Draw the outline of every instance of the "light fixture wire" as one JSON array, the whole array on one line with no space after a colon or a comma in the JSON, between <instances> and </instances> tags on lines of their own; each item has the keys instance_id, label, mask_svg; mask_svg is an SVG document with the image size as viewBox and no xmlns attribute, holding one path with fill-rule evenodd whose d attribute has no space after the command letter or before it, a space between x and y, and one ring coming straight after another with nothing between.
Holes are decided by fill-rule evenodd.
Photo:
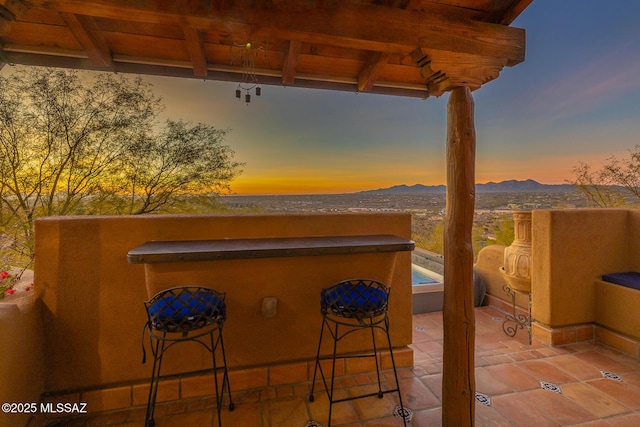
<instances>
[{"instance_id":1,"label":"light fixture wire","mask_svg":"<svg viewBox=\"0 0 640 427\"><path fill-rule=\"evenodd\" d=\"M230 46L231 66L238 60L242 67L242 74L241 79L236 88L235 95L238 100L242 100L242 92L245 91L245 102L248 104L251 100L251 95L250 91L255 88L255 96L261 96L261 88L259 84L258 78L255 72L255 59L261 51L266 59L266 48L267 42L261 45L250 42L243 44L234 44Z\"/></svg>"}]
</instances>

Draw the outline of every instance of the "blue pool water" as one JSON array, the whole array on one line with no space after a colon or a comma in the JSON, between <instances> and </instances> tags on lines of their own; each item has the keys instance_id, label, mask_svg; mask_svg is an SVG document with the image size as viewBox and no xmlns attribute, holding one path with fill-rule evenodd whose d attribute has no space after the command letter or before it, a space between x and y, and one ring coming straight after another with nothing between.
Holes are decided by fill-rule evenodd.
<instances>
[{"instance_id":1,"label":"blue pool water","mask_svg":"<svg viewBox=\"0 0 640 427\"><path fill-rule=\"evenodd\" d=\"M412 265L412 285L427 284L436 284L441 282L432 277L427 274L425 269L415 265Z\"/></svg>"}]
</instances>

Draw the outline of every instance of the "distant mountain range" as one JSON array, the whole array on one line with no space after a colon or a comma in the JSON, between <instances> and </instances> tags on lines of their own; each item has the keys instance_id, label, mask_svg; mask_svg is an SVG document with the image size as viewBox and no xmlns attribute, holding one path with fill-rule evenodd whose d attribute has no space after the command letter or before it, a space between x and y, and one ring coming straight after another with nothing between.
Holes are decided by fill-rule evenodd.
<instances>
[{"instance_id":1,"label":"distant mountain range","mask_svg":"<svg viewBox=\"0 0 640 427\"><path fill-rule=\"evenodd\" d=\"M495 193L512 192L567 192L574 191L576 187L570 184L560 184L554 185L542 184L534 180L529 179L521 181L515 180L510 180L499 182L490 182L483 184L476 184L476 192L491 192ZM378 194L382 195L389 194L413 194L436 193L446 193L446 185L426 186L421 184L417 184L412 186L402 185L393 186L388 188L383 188L358 192L357 194Z\"/></svg>"}]
</instances>

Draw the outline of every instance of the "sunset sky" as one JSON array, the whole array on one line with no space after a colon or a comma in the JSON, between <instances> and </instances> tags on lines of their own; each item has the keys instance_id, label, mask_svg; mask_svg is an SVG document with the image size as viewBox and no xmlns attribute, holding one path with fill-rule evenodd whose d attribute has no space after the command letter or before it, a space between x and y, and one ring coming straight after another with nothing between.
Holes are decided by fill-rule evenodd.
<instances>
[{"instance_id":1,"label":"sunset sky","mask_svg":"<svg viewBox=\"0 0 640 427\"><path fill-rule=\"evenodd\" d=\"M612 154L623 158L640 140L640 0L535 0L512 25L527 30L526 61L514 67L505 67L499 78L474 91L477 142L476 182L532 179L548 184L563 183L572 178L572 168L583 161L598 169ZM245 163L243 174L230 184L236 194L290 194L341 193L407 184L445 184L446 106L449 95L425 100L389 96L265 86L259 99L255 97L249 105L234 99L236 84L186 79L149 77L157 94L163 97L167 117L205 123L232 131L224 141L236 152L236 160Z\"/></svg>"},{"instance_id":2,"label":"sunset sky","mask_svg":"<svg viewBox=\"0 0 640 427\"><path fill-rule=\"evenodd\" d=\"M598 167L612 155L622 157L640 141L640 1L618 0L535 0L512 25L527 30L526 61L516 66L504 68L499 78L474 92L477 141L476 182L531 179L547 184L562 183L572 178L572 168L582 162ZM313 193L341 193L406 184L445 184L446 106L449 94L425 100L376 95L264 86L261 96L247 105L234 99L235 84L159 78L154 78L155 89L164 98L169 116L231 129L226 141L235 151L237 160L246 163L242 175L231 183L233 192L239 194Z\"/></svg>"}]
</instances>

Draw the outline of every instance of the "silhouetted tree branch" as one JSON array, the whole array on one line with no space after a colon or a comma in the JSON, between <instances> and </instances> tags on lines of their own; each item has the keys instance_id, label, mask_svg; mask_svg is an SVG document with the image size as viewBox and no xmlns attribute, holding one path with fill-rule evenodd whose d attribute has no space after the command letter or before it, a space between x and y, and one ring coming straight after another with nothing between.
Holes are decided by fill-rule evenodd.
<instances>
[{"instance_id":1,"label":"silhouetted tree branch","mask_svg":"<svg viewBox=\"0 0 640 427\"><path fill-rule=\"evenodd\" d=\"M569 182L577 187L585 197L590 205L600 207L617 207L640 204L640 145L636 145L633 149L629 150L629 157L621 160L612 155L600 170L593 171L590 166L582 162L573 168L574 179Z\"/></svg>"},{"instance_id":2,"label":"silhouetted tree branch","mask_svg":"<svg viewBox=\"0 0 640 427\"><path fill-rule=\"evenodd\" d=\"M172 205L179 196L198 193L216 194L227 189L230 181L240 173L241 164L233 160L234 152L222 142L227 132L208 125L169 120L161 125L156 121L163 108L160 98L154 95L149 84L141 79L112 74L84 73L56 69L16 67L14 72L0 80L0 244L9 242L30 256L33 245L33 219L40 216L60 215L162 212L164 208Z\"/></svg>"}]
</instances>

